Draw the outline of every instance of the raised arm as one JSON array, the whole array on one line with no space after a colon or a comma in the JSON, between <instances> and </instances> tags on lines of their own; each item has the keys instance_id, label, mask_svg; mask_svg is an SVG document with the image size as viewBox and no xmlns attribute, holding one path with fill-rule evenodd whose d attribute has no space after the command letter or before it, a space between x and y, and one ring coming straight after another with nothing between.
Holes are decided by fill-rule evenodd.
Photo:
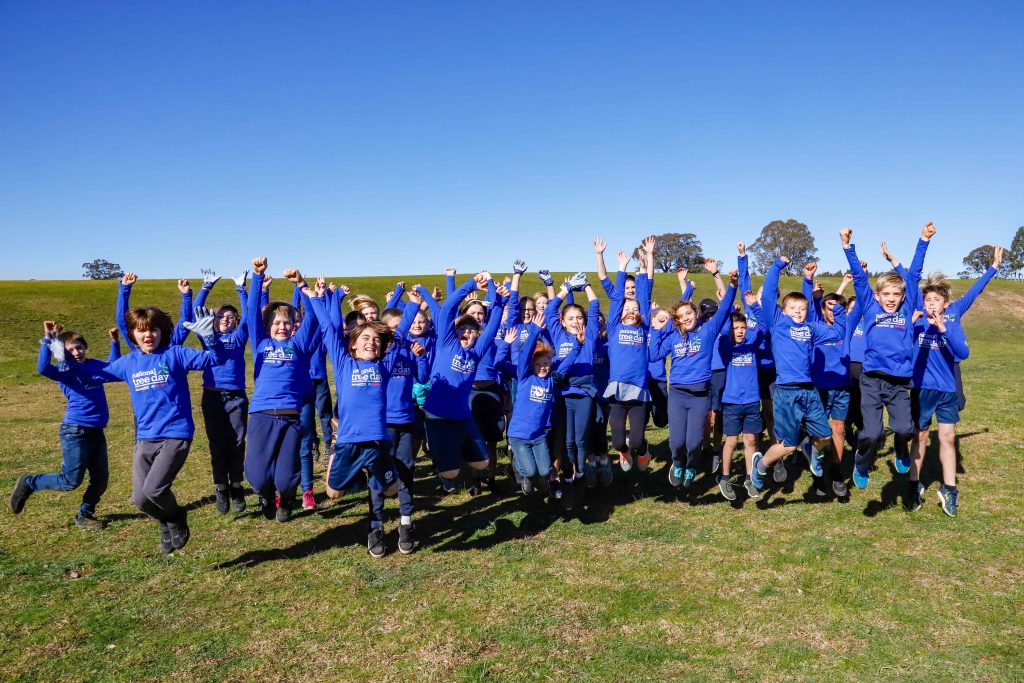
<instances>
[{"instance_id":1,"label":"raised arm","mask_svg":"<svg viewBox=\"0 0 1024 683\"><path fill-rule=\"evenodd\" d=\"M975 281L975 282L962 297L955 302L961 316L967 312L967 311L997 273L1002 261L1003 253L1003 248L997 246L994 250L993 263L980 278Z\"/></svg>"},{"instance_id":2,"label":"raised arm","mask_svg":"<svg viewBox=\"0 0 1024 683\"><path fill-rule=\"evenodd\" d=\"M456 286L455 282L456 270L450 267L445 270L446 297L450 299L456 291Z\"/></svg>"},{"instance_id":3,"label":"raised arm","mask_svg":"<svg viewBox=\"0 0 1024 683\"><path fill-rule=\"evenodd\" d=\"M170 344L175 346L180 345L184 342L188 335L188 328L184 327L186 322L195 322L195 318L193 312L193 293L188 279L178 279L178 288L181 294L181 302L178 321L172 332Z\"/></svg>"},{"instance_id":4,"label":"raised arm","mask_svg":"<svg viewBox=\"0 0 1024 683\"><path fill-rule=\"evenodd\" d=\"M309 309L313 314L308 317L313 317L318 321L324 344L334 354L344 355L348 353L348 346L344 341L345 337L343 327L334 327L328 308L328 302L324 296L320 296L318 292L314 291L312 296L307 294ZM333 363L336 358L332 358Z\"/></svg>"},{"instance_id":5,"label":"raised arm","mask_svg":"<svg viewBox=\"0 0 1024 683\"><path fill-rule=\"evenodd\" d=\"M543 330L540 326L531 323L528 328L528 336L521 348L519 353L517 365L517 377L521 380L525 379L533 374L532 361L533 354L539 337Z\"/></svg>"},{"instance_id":6,"label":"raised arm","mask_svg":"<svg viewBox=\"0 0 1024 683\"><path fill-rule=\"evenodd\" d=\"M851 242L853 231L849 228L843 228L840 232L843 247L851 272L856 296L861 303L861 310L866 312L870 301L874 299L868 276L861 264L855 247Z\"/></svg>"},{"instance_id":7,"label":"raised arm","mask_svg":"<svg viewBox=\"0 0 1024 683\"><path fill-rule=\"evenodd\" d=\"M386 301L385 308L393 308L398 306L401 301L405 291L405 285L404 281L397 282L393 291Z\"/></svg>"},{"instance_id":8,"label":"raised arm","mask_svg":"<svg viewBox=\"0 0 1024 683\"><path fill-rule=\"evenodd\" d=\"M848 320L844 307L837 303L834 303L833 308L834 321L833 325L828 325L822 322L814 321L809 323L812 331L812 338L815 343L835 341L843 341L846 337L846 331Z\"/></svg>"},{"instance_id":9,"label":"raised arm","mask_svg":"<svg viewBox=\"0 0 1024 683\"><path fill-rule=\"evenodd\" d=\"M480 287L485 287L490 277L490 273L480 273L473 279L469 280L448 297L441 308L439 316L435 320L435 329L439 339L444 339L448 344L456 340L456 333L454 327L454 322L457 317L460 304L471 292L475 291Z\"/></svg>"},{"instance_id":10,"label":"raised arm","mask_svg":"<svg viewBox=\"0 0 1024 683\"><path fill-rule=\"evenodd\" d=\"M807 299L808 303L808 320L815 322L823 322L823 315L819 306L815 298L814 278L817 268L817 263L813 262L805 265L803 270L802 293Z\"/></svg>"},{"instance_id":11,"label":"raised arm","mask_svg":"<svg viewBox=\"0 0 1024 683\"><path fill-rule=\"evenodd\" d=\"M788 258L784 257L779 257L771 266L765 278L761 300L761 304L765 320L770 327L777 321L779 313L778 305L779 291L779 280L781 271L787 267L789 262Z\"/></svg>"},{"instance_id":12,"label":"raised arm","mask_svg":"<svg viewBox=\"0 0 1024 683\"><path fill-rule=\"evenodd\" d=\"M249 337L255 352L255 345L268 338L268 334L263 324L261 300L263 288L264 275L267 265L267 257L258 257L253 260L253 272L250 283L250 290L248 300L249 305L244 315L243 322L248 329Z\"/></svg>"},{"instance_id":13,"label":"raised arm","mask_svg":"<svg viewBox=\"0 0 1024 683\"><path fill-rule=\"evenodd\" d=\"M116 308L116 324L130 352L135 349L135 345L128 330L126 320L126 314L129 309L131 288L137 280L136 274L132 272L128 272L123 276L119 285L119 291Z\"/></svg>"},{"instance_id":14,"label":"raised arm","mask_svg":"<svg viewBox=\"0 0 1024 683\"><path fill-rule=\"evenodd\" d=\"M598 278L603 284L608 278L608 274L604 258L604 253L607 247L606 243L602 237L598 236L593 239Z\"/></svg>"},{"instance_id":15,"label":"raised arm","mask_svg":"<svg viewBox=\"0 0 1024 683\"><path fill-rule=\"evenodd\" d=\"M121 353L119 341L119 336L117 328L109 328L108 333L111 343L108 356L108 364L121 357Z\"/></svg>"},{"instance_id":16,"label":"raised arm","mask_svg":"<svg viewBox=\"0 0 1024 683\"><path fill-rule=\"evenodd\" d=\"M502 312L499 306L489 316L480 337L478 337L474 347L479 357L484 356L495 341L498 329L501 324Z\"/></svg>"},{"instance_id":17,"label":"raised arm","mask_svg":"<svg viewBox=\"0 0 1024 683\"><path fill-rule=\"evenodd\" d=\"M431 292L421 285L417 285L414 289L420 296L425 303L426 303L432 319L435 321L439 320L441 313L441 306L433 296Z\"/></svg>"},{"instance_id":18,"label":"raised arm","mask_svg":"<svg viewBox=\"0 0 1024 683\"><path fill-rule=\"evenodd\" d=\"M723 298L715 314L709 322L711 329L717 335L729 319L732 313L737 289L736 284L738 281L738 273L734 270L730 275L730 283L726 290Z\"/></svg>"}]
</instances>

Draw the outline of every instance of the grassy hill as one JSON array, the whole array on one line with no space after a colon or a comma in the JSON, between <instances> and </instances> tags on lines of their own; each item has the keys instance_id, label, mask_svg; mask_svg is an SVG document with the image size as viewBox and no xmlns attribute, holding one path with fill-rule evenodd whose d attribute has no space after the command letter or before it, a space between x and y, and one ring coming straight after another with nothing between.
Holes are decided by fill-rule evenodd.
<instances>
[{"instance_id":1,"label":"grassy hill","mask_svg":"<svg viewBox=\"0 0 1024 683\"><path fill-rule=\"evenodd\" d=\"M854 492L849 503L822 502L805 495L810 482L805 470L758 503L722 501L710 477L699 476L692 494L680 497L666 482L667 432L649 431L657 461L651 472L618 474L613 489L570 515L510 494L438 498L425 460L416 474L418 553L373 560L365 552L365 493L356 494L280 525L253 514L218 516L213 508L207 445L201 426L175 491L189 507L194 540L170 558L158 554L155 527L129 505L132 413L124 386L109 387L111 483L98 512L112 522L104 532L88 533L71 524L81 492L36 494L19 518L4 512L0 546L0 665L4 680L324 680L676 680L1024 680L1024 530L1022 457L1024 286L996 281L964 319L973 355L963 366L969 403L960 426L961 515L951 520L936 505L937 456L933 449L923 478L929 485L924 509L909 516L899 504L904 478L893 473L891 449L882 454L868 490ZM6 497L17 475L60 467L57 427L65 405L57 387L33 372L43 319L52 318L87 335L94 356L106 356L105 330L112 325L116 288L113 282L0 282L0 489ZM139 281L132 302L159 305L176 315L178 294L172 281ZM344 283L381 300L395 278L349 278ZM665 305L679 296L674 275L658 275L654 298ZM230 281L223 281L209 302L234 301ZM389 503L388 544L395 549L397 510ZM699 274L696 299L713 294L710 278ZM441 276L406 276L406 283L441 284ZM290 297L286 281L274 282L274 297ZM193 378L197 425L199 376ZM788 278L782 289L799 287L798 278ZM531 273L527 292L540 284Z\"/></svg>"}]
</instances>

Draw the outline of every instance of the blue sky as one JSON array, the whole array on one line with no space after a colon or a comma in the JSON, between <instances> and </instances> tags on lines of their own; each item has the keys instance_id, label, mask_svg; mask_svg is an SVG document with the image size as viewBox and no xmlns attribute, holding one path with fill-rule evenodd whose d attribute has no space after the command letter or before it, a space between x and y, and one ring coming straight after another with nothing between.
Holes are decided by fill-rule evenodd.
<instances>
[{"instance_id":1,"label":"blue sky","mask_svg":"<svg viewBox=\"0 0 1024 683\"><path fill-rule=\"evenodd\" d=\"M1020 43L1021 3L592 3L30 2L0 4L0 231L5 247L0 278L79 278L82 262L104 257L146 277L198 276L201 266L234 273L256 255L270 256L272 273L291 265L337 275L420 274L444 268L508 270L514 257L558 271L592 267L591 236L603 234L615 249L633 247L644 233L696 232L710 255L731 260L737 239L751 242L772 218L796 218L811 226L826 270L842 266L837 230L848 224L869 263L879 263L879 239L908 260L921 224L932 219L939 229L927 266L955 272L971 247L1009 240L1024 220L1024 53Z\"/></svg>"}]
</instances>

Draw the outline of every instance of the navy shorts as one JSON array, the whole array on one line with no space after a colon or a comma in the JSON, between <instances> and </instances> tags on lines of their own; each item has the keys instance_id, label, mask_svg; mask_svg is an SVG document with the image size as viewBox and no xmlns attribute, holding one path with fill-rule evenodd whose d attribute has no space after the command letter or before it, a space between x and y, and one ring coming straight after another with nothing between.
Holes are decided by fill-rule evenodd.
<instances>
[{"instance_id":1,"label":"navy shorts","mask_svg":"<svg viewBox=\"0 0 1024 683\"><path fill-rule=\"evenodd\" d=\"M848 418L851 400L851 395L849 389L844 388L840 389L820 389L819 392L825 413L828 418L834 420L840 420L845 422Z\"/></svg>"},{"instance_id":2,"label":"navy shorts","mask_svg":"<svg viewBox=\"0 0 1024 683\"><path fill-rule=\"evenodd\" d=\"M759 434L764 430L759 401L745 404L739 404L723 403L723 435L728 436L736 436L742 434Z\"/></svg>"},{"instance_id":3,"label":"navy shorts","mask_svg":"<svg viewBox=\"0 0 1024 683\"><path fill-rule=\"evenodd\" d=\"M801 423L812 438L823 438L831 436L831 427L828 422L818 391L810 386L781 384L776 386L773 407L775 437L787 447L795 447L801 442Z\"/></svg>"},{"instance_id":4,"label":"navy shorts","mask_svg":"<svg viewBox=\"0 0 1024 683\"><path fill-rule=\"evenodd\" d=\"M364 469L369 472L372 484L375 479L383 491L397 481L392 458L390 452L390 441L370 441L363 442L336 443L334 447L334 456L327 479L328 486L335 490L341 491L346 489L357 475Z\"/></svg>"},{"instance_id":5,"label":"navy shorts","mask_svg":"<svg viewBox=\"0 0 1024 683\"><path fill-rule=\"evenodd\" d=\"M912 390L911 401L912 411L915 423L920 431L930 428L933 416L939 424L956 424L960 421L959 398L957 392L947 392L929 389Z\"/></svg>"},{"instance_id":6,"label":"navy shorts","mask_svg":"<svg viewBox=\"0 0 1024 683\"><path fill-rule=\"evenodd\" d=\"M723 408L722 398L724 391L726 380L726 369L712 371L710 383L711 395L711 406L713 411L717 412L721 412Z\"/></svg>"},{"instance_id":7,"label":"navy shorts","mask_svg":"<svg viewBox=\"0 0 1024 683\"><path fill-rule=\"evenodd\" d=\"M452 420L427 416L425 423L427 439L430 446L430 454L437 472L442 472L460 469L463 463L477 462L489 459L489 451L486 443L474 418L463 420Z\"/></svg>"}]
</instances>

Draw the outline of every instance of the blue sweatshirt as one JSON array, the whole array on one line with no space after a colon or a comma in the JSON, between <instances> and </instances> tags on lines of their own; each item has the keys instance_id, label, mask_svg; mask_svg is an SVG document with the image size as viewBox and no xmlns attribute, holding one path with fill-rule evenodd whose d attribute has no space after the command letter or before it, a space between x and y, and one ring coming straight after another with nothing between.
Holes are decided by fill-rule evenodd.
<instances>
[{"instance_id":1,"label":"blue sweatshirt","mask_svg":"<svg viewBox=\"0 0 1024 683\"><path fill-rule=\"evenodd\" d=\"M582 346L574 337L574 345L564 358L552 358L550 372L545 378L536 377L533 370L533 354L538 340L542 335L543 329L532 323L528 325L528 337L517 365L517 375L518 379L515 406L508 428L508 437L530 440L540 438L548 430L555 396L556 380L559 376L558 369L574 362ZM508 345L503 344L504 349L508 349Z\"/></svg>"},{"instance_id":2,"label":"blue sweatshirt","mask_svg":"<svg viewBox=\"0 0 1024 683\"><path fill-rule=\"evenodd\" d=\"M386 401L386 420L388 425L405 425L416 421L416 407L413 395L413 386L420 378L416 358L410 349L411 343L408 336L408 331L419 309L418 303L409 302L404 305L403 315L395 331L392 344L385 354L383 362L390 378L388 383Z\"/></svg>"},{"instance_id":3,"label":"blue sweatshirt","mask_svg":"<svg viewBox=\"0 0 1024 683\"><path fill-rule=\"evenodd\" d=\"M742 343L736 344L733 339L732 326L730 323L722 330L718 350L726 369L726 380L722 398L722 403L737 404L746 404L760 402L760 394L758 376L757 350L760 342L759 337L764 333L763 328L751 334L749 329ZM757 316L760 312L760 308L756 303L752 308Z\"/></svg>"},{"instance_id":4,"label":"blue sweatshirt","mask_svg":"<svg viewBox=\"0 0 1024 683\"><path fill-rule=\"evenodd\" d=\"M751 307L746 303L745 298L741 296L745 313L747 317L748 336L756 336L761 340L757 352L758 364L760 368L767 369L774 368L774 360L772 352L770 330L767 329L762 315L755 315ZM739 274L739 291L744 294L749 291L754 291L749 273L748 257L744 255L737 258Z\"/></svg>"},{"instance_id":5,"label":"blue sweatshirt","mask_svg":"<svg viewBox=\"0 0 1024 683\"><path fill-rule=\"evenodd\" d=\"M500 322L500 315L490 318L473 347L462 348L454 323L458 315L459 305L469 293L476 290L475 280L469 280L446 300L436 321L438 339L430 377L431 388L424 404L424 409L428 416L452 420L465 420L470 418L469 396L480 359L495 341L495 334Z\"/></svg>"},{"instance_id":6,"label":"blue sweatshirt","mask_svg":"<svg viewBox=\"0 0 1024 683\"><path fill-rule=\"evenodd\" d=\"M921 318L914 325L915 339L913 369L913 380L915 388L928 389L952 393L956 391L954 364L968 358L969 350L963 329L959 322L946 323L946 332L942 333L925 318Z\"/></svg>"},{"instance_id":7,"label":"blue sweatshirt","mask_svg":"<svg viewBox=\"0 0 1024 683\"><path fill-rule=\"evenodd\" d=\"M799 324L778 307L779 292L778 285L780 274L786 263L779 258L772 266L766 276L762 298L763 315L773 340L772 345L778 384L803 384L812 382L811 367L815 346L830 341L843 341L845 337L847 316L843 307L837 304L833 308L835 324L831 326L809 320Z\"/></svg>"},{"instance_id":8,"label":"blue sweatshirt","mask_svg":"<svg viewBox=\"0 0 1024 683\"><path fill-rule=\"evenodd\" d=\"M706 383L711 379L711 362L724 321L730 315L737 291L730 283L723 300L714 316L704 324L700 324L693 330L687 333L680 332L671 321L662 329L653 331L650 347L650 360L664 359L671 351L671 366L669 372L669 384L675 386L706 388Z\"/></svg>"},{"instance_id":9,"label":"blue sweatshirt","mask_svg":"<svg viewBox=\"0 0 1024 683\"><path fill-rule=\"evenodd\" d=\"M204 388L238 391L244 391L246 387L246 373L245 350L249 335L247 326L241 323L233 332L226 333L214 332L221 345L225 359L223 363L203 370L203 384ZM212 286L208 287L204 284L196 298L196 307L203 307L205 303ZM240 287L238 292L244 312L248 297ZM208 351L202 340L200 339L201 346Z\"/></svg>"},{"instance_id":10,"label":"blue sweatshirt","mask_svg":"<svg viewBox=\"0 0 1024 683\"><path fill-rule=\"evenodd\" d=\"M106 382L124 381L128 386L135 415L137 441L149 441L167 439L193 439L194 427L187 372L200 371L222 362L224 358L220 344L214 344L210 351L201 351L176 345L169 345L153 353L145 354L138 350L111 363L95 374L96 378Z\"/></svg>"},{"instance_id":11,"label":"blue sweatshirt","mask_svg":"<svg viewBox=\"0 0 1024 683\"><path fill-rule=\"evenodd\" d=\"M498 370L495 366L495 358L496 348L493 341L481 356L474 381L500 383L502 379ZM499 324L495 331L495 341L504 336L503 327L500 321L503 315L505 300L498 295L494 284L492 280L488 285L488 292L485 301L489 303L485 308L486 314L485 321L489 322L494 317L498 318Z\"/></svg>"},{"instance_id":12,"label":"blue sweatshirt","mask_svg":"<svg viewBox=\"0 0 1024 683\"><path fill-rule=\"evenodd\" d=\"M248 412L254 413L272 409L301 410L304 398L313 394L309 368L310 358L322 343L317 316L308 317L291 339L281 341L270 337L263 323L259 302L264 275L256 272L250 282L249 308L244 318L254 359L254 373L255 385Z\"/></svg>"},{"instance_id":13,"label":"blue sweatshirt","mask_svg":"<svg viewBox=\"0 0 1024 683\"><path fill-rule=\"evenodd\" d=\"M37 365L37 372L41 375L57 382L68 403L62 423L93 428L105 428L109 418L108 406L103 385L102 371L107 367L108 363L88 358L79 363L70 358L61 368L51 364L51 352L48 344L41 344ZM117 342L112 342L110 361L116 360L119 356L119 347Z\"/></svg>"},{"instance_id":14,"label":"blue sweatshirt","mask_svg":"<svg viewBox=\"0 0 1024 683\"><path fill-rule=\"evenodd\" d=\"M906 288L906 298L894 312L886 312L874 297L867 274L862 268L853 244L844 250L853 276L853 281L859 306L863 314L865 350L863 368L864 373L874 372L897 378L910 378L912 374L912 361L914 337L912 317L920 299L920 291L902 266L897 268L904 280Z\"/></svg>"},{"instance_id":15,"label":"blue sweatshirt","mask_svg":"<svg viewBox=\"0 0 1024 683\"><path fill-rule=\"evenodd\" d=\"M608 337L606 341L609 364L609 381L619 382L646 389L646 379L648 375L648 352L649 326L645 315L649 316L650 302L637 299L641 314L640 325L627 325L620 320L625 303L624 295L625 273L620 270L611 297L607 325ZM642 294L641 288L638 282L637 289L638 296Z\"/></svg>"},{"instance_id":16,"label":"blue sweatshirt","mask_svg":"<svg viewBox=\"0 0 1024 683\"><path fill-rule=\"evenodd\" d=\"M350 354L348 336L337 330L332 323L323 297L315 297L308 300L309 309L320 324L334 371L335 383L339 409L337 439L338 443L357 443L371 441L383 441L388 439L386 414L389 371L382 360L369 361L356 359Z\"/></svg>"},{"instance_id":17,"label":"blue sweatshirt","mask_svg":"<svg viewBox=\"0 0 1024 683\"><path fill-rule=\"evenodd\" d=\"M561 367L561 374L568 379L568 386L558 386L561 395L570 396L588 396L595 397L597 393L594 375L594 355L600 328L599 314L600 310L600 302L596 299L589 303L584 342L574 362ZM567 332L561 324L559 311L562 301L557 295L549 301L544 313L547 329L554 343L555 355L560 358L566 358L576 343L576 336Z\"/></svg>"},{"instance_id":18,"label":"blue sweatshirt","mask_svg":"<svg viewBox=\"0 0 1024 683\"><path fill-rule=\"evenodd\" d=\"M814 345L811 369L811 376L816 389L844 389L849 387L850 383L849 367L850 363L849 352L851 339L856 329L850 322L860 316L857 303L847 316L846 327L843 338L839 340L826 340ZM811 303L808 312L808 320L817 323L827 324L821 308L822 299L814 297L813 282L804 278L803 293Z\"/></svg>"}]
</instances>

